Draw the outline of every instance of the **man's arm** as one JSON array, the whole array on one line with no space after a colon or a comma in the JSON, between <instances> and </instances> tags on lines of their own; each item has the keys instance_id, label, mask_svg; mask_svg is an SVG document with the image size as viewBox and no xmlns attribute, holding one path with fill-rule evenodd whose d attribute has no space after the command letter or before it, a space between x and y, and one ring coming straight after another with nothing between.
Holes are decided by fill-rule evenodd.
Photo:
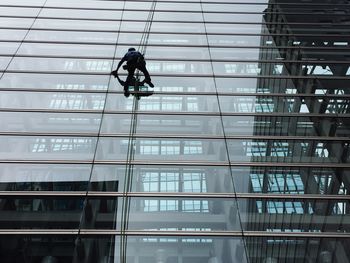
<instances>
[{"instance_id":1,"label":"man's arm","mask_svg":"<svg viewBox=\"0 0 350 263\"><path fill-rule=\"evenodd\" d=\"M126 61L125 57L123 57L118 64L116 71L118 71L122 64Z\"/></svg>"}]
</instances>

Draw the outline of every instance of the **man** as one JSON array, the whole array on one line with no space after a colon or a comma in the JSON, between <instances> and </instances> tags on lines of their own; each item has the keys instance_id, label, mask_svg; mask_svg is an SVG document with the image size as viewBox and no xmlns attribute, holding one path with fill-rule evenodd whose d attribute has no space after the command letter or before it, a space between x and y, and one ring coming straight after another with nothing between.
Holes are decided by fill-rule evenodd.
<instances>
[{"instance_id":1,"label":"man","mask_svg":"<svg viewBox=\"0 0 350 263\"><path fill-rule=\"evenodd\" d=\"M134 48L129 48L128 51L121 60L118 64L117 69L111 72L112 75L116 78L118 75L118 71L121 66L124 62L126 62L126 66L122 67L127 70L128 70L128 75L126 80L123 86L124 86L124 92L128 93L128 88L134 76L135 70L138 69L143 73L145 78L141 83L146 83L151 87L153 88L154 86L152 82L149 74L146 68L146 63L144 59L143 55Z\"/></svg>"}]
</instances>

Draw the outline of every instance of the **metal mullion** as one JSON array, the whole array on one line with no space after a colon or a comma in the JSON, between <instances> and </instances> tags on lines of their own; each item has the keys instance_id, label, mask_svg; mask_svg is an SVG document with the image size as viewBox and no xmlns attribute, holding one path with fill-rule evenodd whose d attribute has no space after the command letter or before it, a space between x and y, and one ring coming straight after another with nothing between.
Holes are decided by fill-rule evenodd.
<instances>
[{"instance_id":1,"label":"metal mullion","mask_svg":"<svg viewBox=\"0 0 350 263\"><path fill-rule=\"evenodd\" d=\"M290 34L286 33L282 34L268 34L240 33L234 33L224 32L222 33L207 33L207 35L216 36L214 35L233 36L288 36L292 35L296 37L324 37L329 38L330 36L340 38L349 39L350 35L340 34L333 34L329 35L325 34ZM52 31L75 32L93 32L100 33L98 32L105 33L131 33L142 34L142 31L132 31L122 30L124 31L116 30L111 30L77 29L67 29L48 28L34 27L30 30L45 31ZM168 32L162 31L155 31L150 34L159 34L182 35L206 35L202 32L180 32L166 31ZM28 30L28 27L0 27L0 29L21 30Z\"/></svg>"},{"instance_id":2,"label":"metal mullion","mask_svg":"<svg viewBox=\"0 0 350 263\"><path fill-rule=\"evenodd\" d=\"M247 12L225 11L208 11L186 10L178 10L180 9L174 10L161 9L156 11L157 13L159 12L170 13L168 12L175 13L193 13L216 14L254 14L259 15L270 14L293 15L311 15L318 16L321 14L314 12L268 12L270 11L262 12L253 12L255 11ZM80 10L106 11L110 11L141 12L146 12L150 10L144 9L132 9L126 8L128 9L118 8L104 8L90 7L92 8L86 7L68 7L50 6L46 6L45 9L49 9ZM40 8L37 6L29 6L13 5L5 4L6 5L0 5L0 7L25 8ZM329 13L328 16L339 17L344 17L344 14ZM314 5L318 7L320 5ZM327 8L323 9L327 11ZM333 8L328 8L331 9Z\"/></svg>"},{"instance_id":3,"label":"metal mullion","mask_svg":"<svg viewBox=\"0 0 350 263\"><path fill-rule=\"evenodd\" d=\"M219 78L227 78L231 79L240 78L246 78L251 79L249 78L260 79L308 79L329 80L349 80L349 77L331 76L316 75L308 76L288 76L288 77L280 75L241 75L219 74L215 74L214 77ZM6 73L18 73L37 74L70 75L76 75L105 76L109 76L111 73L103 72L89 72L83 71L79 72L75 71L38 71L32 70L34 71L28 70L6 70ZM161 74L153 73L152 76L161 77L191 77L195 78L212 77L212 74L192 74L188 73L182 74ZM126 73L121 73L120 76L126 76ZM0 72L5 72L4 70L0 70Z\"/></svg>"},{"instance_id":4,"label":"metal mullion","mask_svg":"<svg viewBox=\"0 0 350 263\"><path fill-rule=\"evenodd\" d=\"M133 161L131 165L165 166L178 166L191 167L195 166L212 167L226 167L230 166L235 167L256 167L260 168L265 167L273 167L288 168L292 167L297 168L321 168L325 166L325 163L316 162L314 163L292 163L270 162L231 162L231 163L220 161L211 161L207 162L193 161L183 161L179 162L175 161L161 161L145 160L143 161ZM65 160L61 159L60 160L38 159L27 160L19 159L0 159L0 163L13 164L92 164L92 160L74 160L70 159ZM93 164L100 165L125 165L125 161L117 160L97 160ZM347 169L350 168L350 163L327 163L327 168Z\"/></svg>"},{"instance_id":5,"label":"metal mullion","mask_svg":"<svg viewBox=\"0 0 350 263\"><path fill-rule=\"evenodd\" d=\"M234 2L206 1L202 1L202 4L212 4L221 5L219 4L230 5L267 5L267 3L255 2ZM304 5L302 6L318 6L316 7L323 6L327 6L331 7L336 6L349 6L346 4L338 4L336 3L331 5L326 3L319 3L315 4L313 3L307 2L302 4ZM179 0L158 0L158 2L167 3L198 3L198 2L191 0L186 1L184 0L183 1ZM281 6L288 5L295 6L299 7L301 5L299 3L287 2L285 3L279 3L277 4ZM136 2L152 2L152 0L133 0ZM114 0L97 0L102 2L107 1L116 1ZM123 0L118 0L121 1Z\"/></svg>"},{"instance_id":6,"label":"metal mullion","mask_svg":"<svg viewBox=\"0 0 350 263\"><path fill-rule=\"evenodd\" d=\"M255 60L233 59L204 59L178 58L180 59L172 58L153 58L151 57L146 59L149 61L153 61L184 62L214 62L221 63L225 62L229 63L233 62L244 63L265 63L269 64L284 63L297 63L304 64L302 63L313 65L313 64L320 65L327 64L325 65L332 64L346 64L346 65L350 64L350 61L344 60L343 61L339 60L334 61L330 60L325 61L305 60L278 60L280 59L272 60ZM105 56L106 57L100 56L81 56L59 55L44 55L36 54L38 55L28 54L17 54L15 58L33 58L64 59L88 59L109 60L113 60L114 58L113 56L109 57ZM0 52L0 57L11 57L11 54L1 54Z\"/></svg>"},{"instance_id":7,"label":"metal mullion","mask_svg":"<svg viewBox=\"0 0 350 263\"><path fill-rule=\"evenodd\" d=\"M340 46L331 46L327 47L323 46L297 46L299 45L291 46L276 46L272 47L268 46L245 46L235 45L231 46L225 45L216 45L214 44L209 46L211 48L226 49L226 48L237 49L269 49L267 50L274 49L281 49L279 48L294 50L292 49L305 50L319 50L344 51L348 51L349 49L348 47ZM98 42L65 41L49 40L22 40L24 41L16 40L12 40L0 40L0 43L4 42L17 43L32 43L45 44L80 45L99 45L103 46L108 45L114 46L114 43ZM207 45L201 44L169 44L164 44L150 43L146 46L151 47L202 47L206 49ZM126 42L124 43L118 43L119 46L125 46L127 47L135 43L130 43ZM139 45L142 46L142 44Z\"/></svg>"},{"instance_id":8,"label":"metal mullion","mask_svg":"<svg viewBox=\"0 0 350 263\"><path fill-rule=\"evenodd\" d=\"M252 136L246 135L241 135L229 136L229 135L225 138L232 140L274 140L297 141L301 141L305 140L312 141L343 142L347 142L350 140L349 137L328 137L322 136L318 137L314 136L295 136L261 135ZM16 132L18 131L10 132L0 132L0 136L44 136L77 137L93 137L116 138L126 138L130 136L125 133L102 133L99 135L96 133L87 132L89 133L67 132ZM180 134L162 134L156 133L148 134L138 133L135 138L146 138L152 139L156 138L169 139L204 139L221 140L224 138L222 136L214 135L202 135Z\"/></svg>"},{"instance_id":9,"label":"metal mullion","mask_svg":"<svg viewBox=\"0 0 350 263\"><path fill-rule=\"evenodd\" d=\"M319 26L325 25L334 26L347 26L343 23L327 23L329 22L324 23L320 22L320 23L313 22L309 23L304 23L292 22L288 23L280 22L267 22L263 23L259 22L252 22L230 21L223 22L219 21L206 21L207 24L217 24L240 25L270 25L268 24L277 25L303 25L308 26L312 25ZM42 16L38 18L38 20L42 19L55 20L70 20L93 21L102 21L121 22L119 21L128 22L146 22L146 19L126 19L126 20L107 18L96 18L90 17L92 18L86 17L79 18L73 17L58 17ZM201 24L201 21L181 20L182 21L176 20L155 20L152 22L161 23L182 23ZM36 17L32 16L8 15L0 15L0 18L18 18L31 19ZM136 13L139 10L135 10ZM158 11L161 12L163 11Z\"/></svg>"},{"instance_id":10,"label":"metal mullion","mask_svg":"<svg viewBox=\"0 0 350 263\"><path fill-rule=\"evenodd\" d=\"M220 4L229 5L262 5L266 7L267 3L255 2L227 2L221 1L223 2L217 1L204 1L201 3L206 4L211 4L222 5ZM335 3L331 5L326 3L320 3L314 4L316 3L305 2L307 3L303 3L303 6L311 6L309 7L318 6L316 7L323 6L330 6L328 7L341 6L346 7L349 5L340 3L341 4ZM198 2L191 0L186 1L182 0L158 0L159 3L198 3ZM282 6L294 6L299 7L300 5L299 3L287 2L285 3L280 3L277 5ZM152 3L152 0L132 0L135 2L139 2ZM97 0L101 2L107 1L121 2L124 0ZM23 7L23 6L6 4L7 5L0 5L1 6L3 6ZM30 6L34 8L39 6ZM65 7L68 8L70 7Z\"/></svg>"},{"instance_id":11,"label":"metal mullion","mask_svg":"<svg viewBox=\"0 0 350 263\"><path fill-rule=\"evenodd\" d=\"M276 232L254 231L186 231L182 230L172 231L148 230L127 230L122 233L118 230L105 229L81 229L80 231L77 229L0 229L0 235L24 235L28 236L33 235L42 235L46 236L51 235L77 235L78 233L82 236L95 236L93 237L102 236L132 236L139 237L143 236L150 237L156 236L163 237L213 237L221 238L220 237L226 238L239 237L272 237L295 238L321 238L323 239L328 238L335 239L333 238L343 239L341 238L350 239L350 233L338 232Z\"/></svg>"},{"instance_id":12,"label":"metal mullion","mask_svg":"<svg viewBox=\"0 0 350 263\"><path fill-rule=\"evenodd\" d=\"M248 97L272 97L295 98L322 98L345 99L350 99L350 95L348 94L341 95L335 94L326 94L304 93L294 93L296 94L288 93L245 93L241 92L233 93L221 92L217 92L221 96L230 96L235 97L239 96ZM52 89L30 88L0 88L0 91L20 92L24 92L55 93L67 93L100 94L105 94L107 90L99 90L93 89L89 90L81 89ZM192 95L201 96L216 95L216 92L192 92L162 91L158 91L153 94L162 95L176 95L188 96ZM122 94L122 91L113 90L115 91L110 91L107 93L114 94ZM137 90L135 93L138 94Z\"/></svg>"},{"instance_id":13,"label":"metal mullion","mask_svg":"<svg viewBox=\"0 0 350 263\"><path fill-rule=\"evenodd\" d=\"M307 113L303 114L293 113L252 113L232 113L224 112L220 114L223 116L246 116L269 117L303 117L326 118L343 118L345 119L350 118L350 114L319 114ZM67 110L61 109L63 110L51 109L29 109L7 108L0 108L0 112L29 112L38 113L36 112L43 113L75 113L92 114L90 113L98 114L102 112L101 110ZM139 111L139 115L168 115L175 116L173 115L182 116L220 116L219 112L167 112L163 111L156 112L148 111L142 112L144 111ZM120 111L106 110L105 113L108 114L130 114L130 111Z\"/></svg>"},{"instance_id":14,"label":"metal mullion","mask_svg":"<svg viewBox=\"0 0 350 263\"><path fill-rule=\"evenodd\" d=\"M257 193L215 193L205 192L207 193L181 192L129 192L127 196L135 198L166 198L168 199L189 198L201 200L202 199L229 199L233 198L253 200L257 200L264 199L278 201L299 201L312 200L317 201L321 200L332 201L350 201L350 195L337 195L303 194L287 194ZM86 192L80 191L0 191L0 197L5 198L9 197L14 198L56 198L81 198L88 197L93 199L101 198L124 197L124 192L109 192L89 191L86 196Z\"/></svg>"}]
</instances>

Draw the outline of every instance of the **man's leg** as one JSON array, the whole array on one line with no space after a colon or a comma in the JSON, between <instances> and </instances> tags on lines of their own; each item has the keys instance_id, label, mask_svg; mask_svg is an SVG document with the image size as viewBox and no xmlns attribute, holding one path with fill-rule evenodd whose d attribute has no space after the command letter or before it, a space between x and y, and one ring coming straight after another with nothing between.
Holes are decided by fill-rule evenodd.
<instances>
[{"instance_id":1,"label":"man's leg","mask_svg":"<svg viewBox=\"0 0 350 263\"><path fill-rule=\"evenodd\" d=\"M128 75L124 85L124 91L128 90L128 88L134 76L135 70L136 69L135 65L128 65Z\"/></svg>"},{"instance_id":2,"label":"man's leg","mask_svg":"<svg viewBox=\"0 0 350 263\"><path fill-rule=\"evenodd\" d=\"M149 87L154 87L153 82L152 84L151 80L148 70L146 68L146 64L144 61L143 63L139 63L137 66L138 69L144 74L145 78L144 82L145 82L151 86Z\"/></svg>"}]
</instances>

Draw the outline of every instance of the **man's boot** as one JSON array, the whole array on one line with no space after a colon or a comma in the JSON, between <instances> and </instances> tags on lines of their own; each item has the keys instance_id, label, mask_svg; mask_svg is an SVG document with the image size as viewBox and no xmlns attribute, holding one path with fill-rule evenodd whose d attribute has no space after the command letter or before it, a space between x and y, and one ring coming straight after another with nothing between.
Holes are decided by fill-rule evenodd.
<instances>
[{"instance_id":1,"label":"man's boot","mask_svg":"<svg viewBox=\"0 0 350 263\"><path fill-rule=\"evenodd\" d=\"M152 83L150 79L146 80L143 81L148 84L150 87L154 88L154 84Z\"/></svg>"}]
</instances>

